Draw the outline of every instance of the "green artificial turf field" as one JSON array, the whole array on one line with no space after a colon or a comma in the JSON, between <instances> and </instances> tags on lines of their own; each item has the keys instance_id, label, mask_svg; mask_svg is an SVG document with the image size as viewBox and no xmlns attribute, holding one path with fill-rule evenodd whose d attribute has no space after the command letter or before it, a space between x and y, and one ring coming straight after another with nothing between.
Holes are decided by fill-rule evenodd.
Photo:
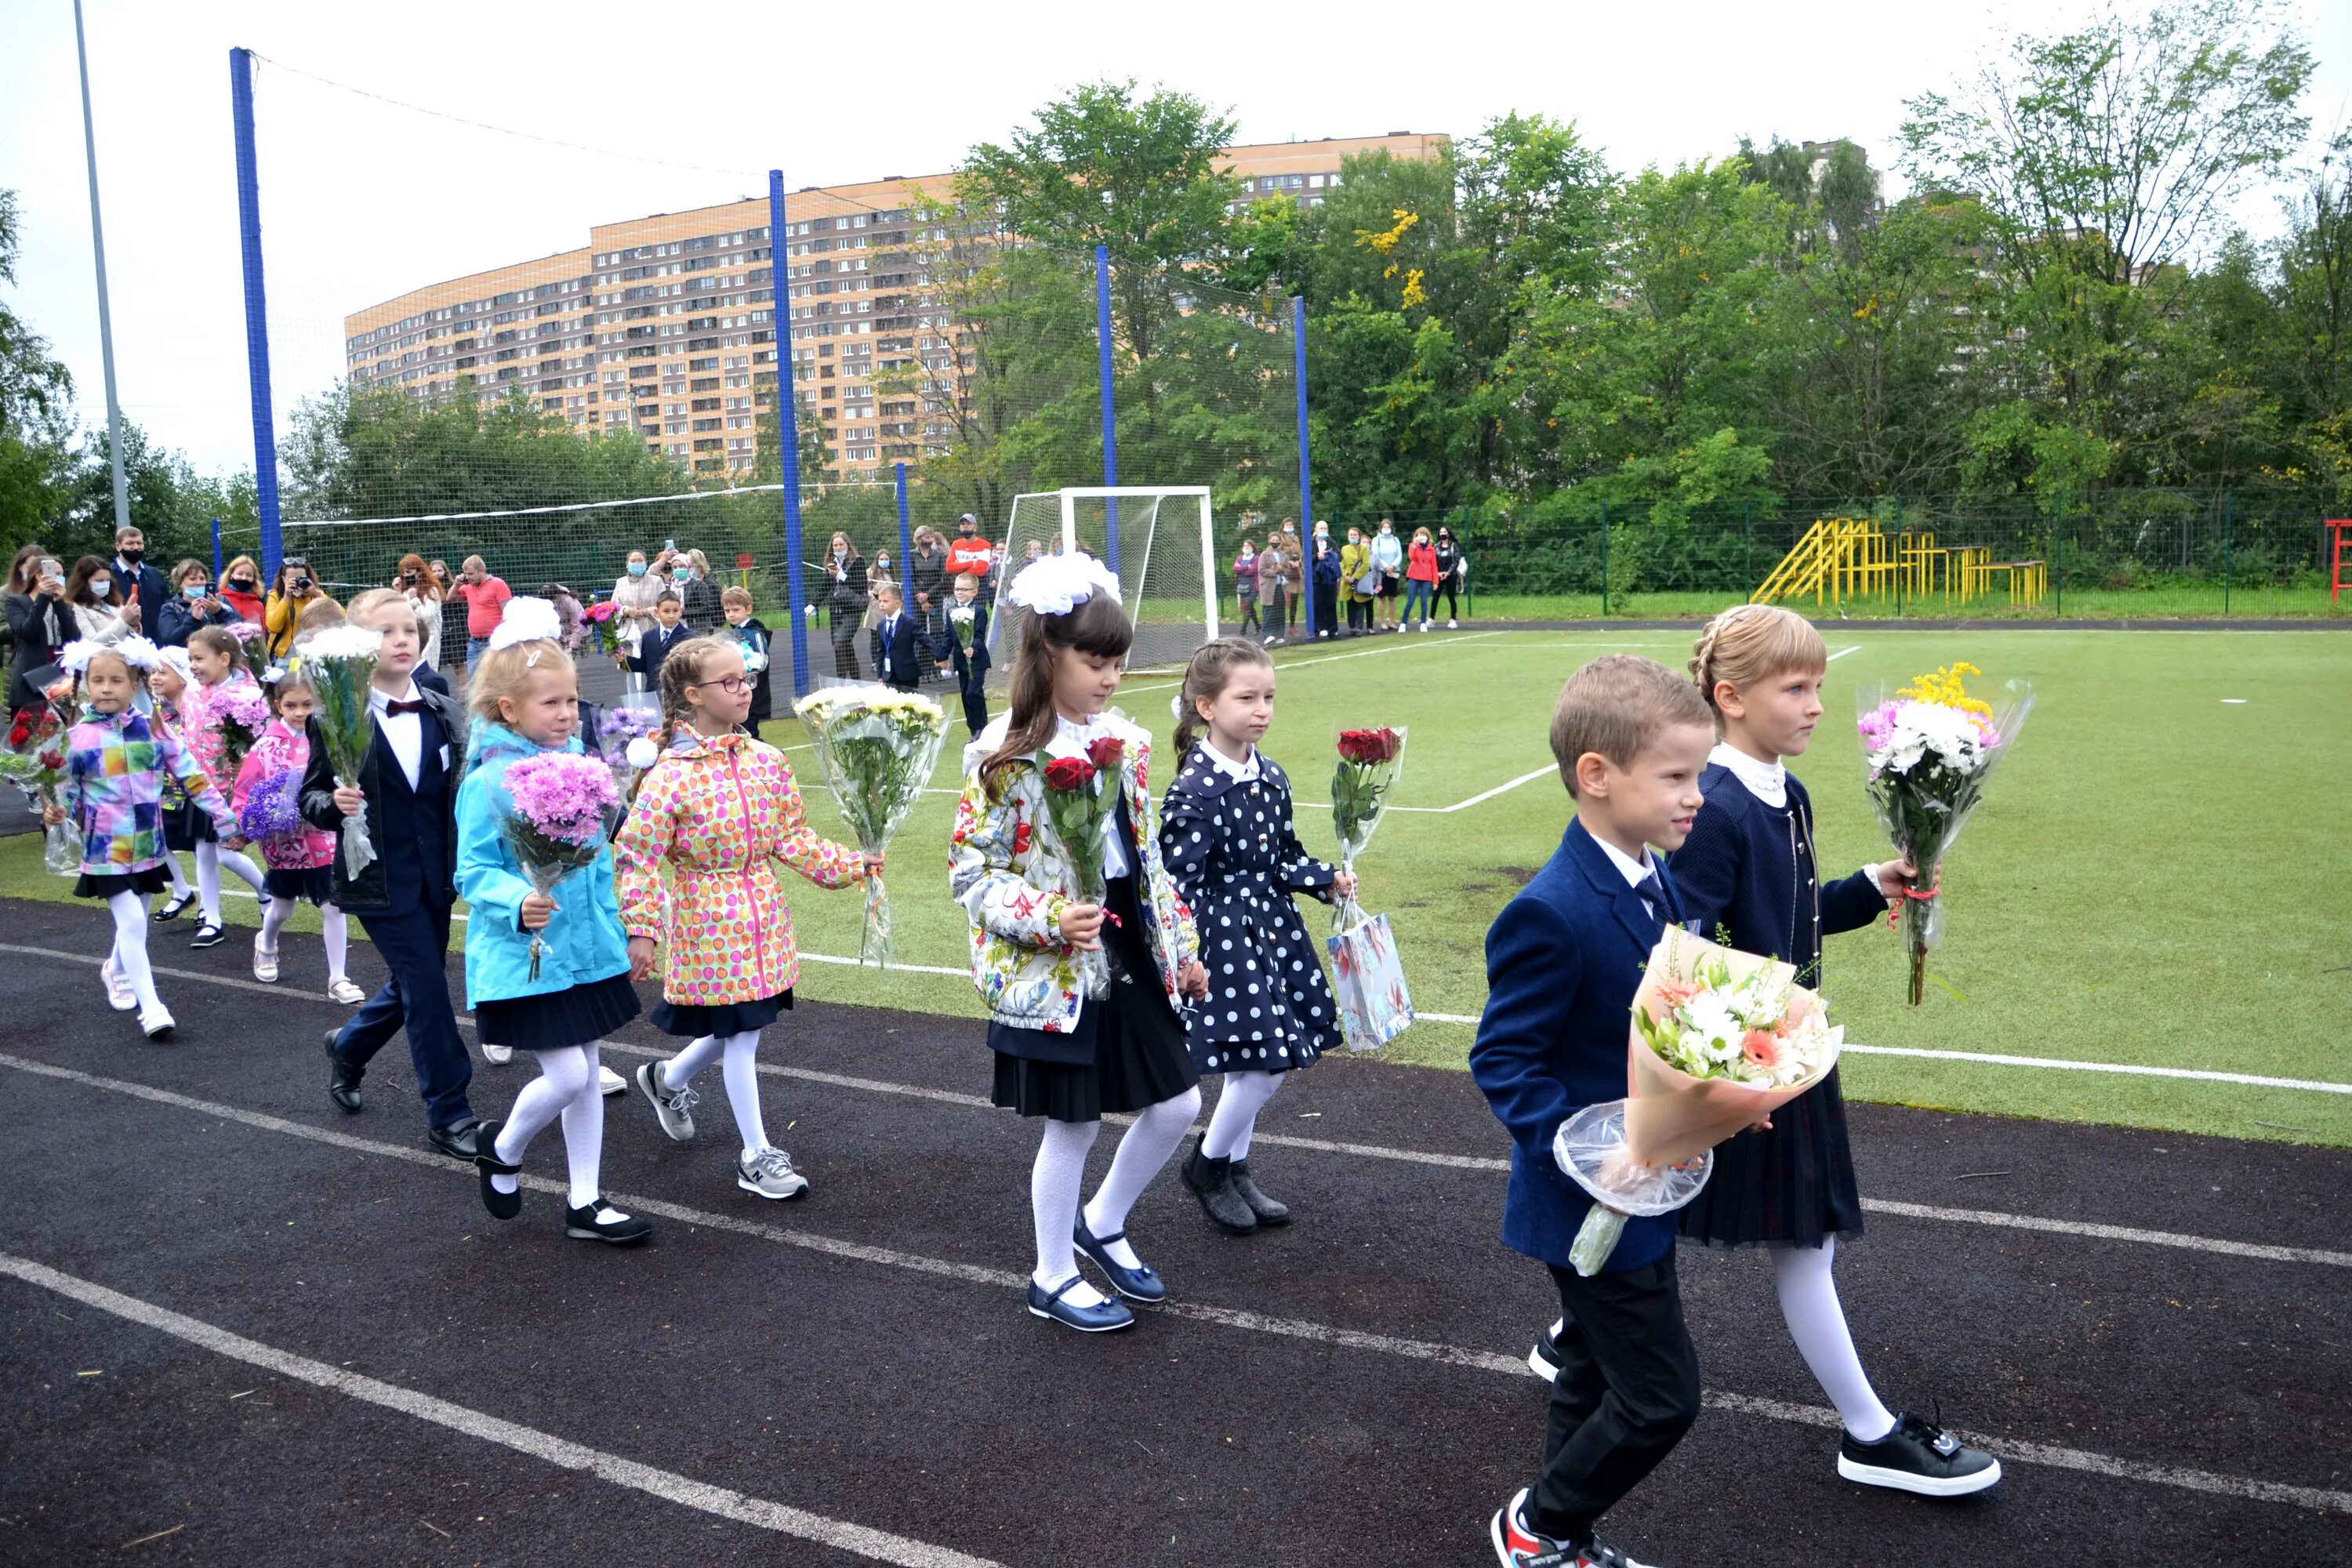
<instances>
[{"instance_id":1,"label":"green artificial turf field","mask_svg":"<svg viewBox=\"0 0 2352 1568\"><path fill-rule=\"evenodd\" d=\"M1832 939L1824 963L1824 991L1851 1041L1874 1046L2118 1063L2352 1084L2352 1037L2335 1014L2352 989L2352 837L2345 825L2352 758L2352 639L2335 632L1883 632L1831 625L1828 709L1812 754L1792 764L1812 791L1825 864L1838 874L1887 853L1862 795L1852 724L1858 689L1961 659L2036 688L2035 714L1945 869L1947 931L1925 1006L1904 1005L1900 943L1883 926ZM1594 630L1411 634L1286 651L1270 752L1291 771L1302 802L1328 802L1332 739L1340 727L1395 724L1411 731L1397 805L1360 868L1366 907L1391 912L1419 1010L1473 1018L1484 999L1482 938L1496 911L1554 850L1570 812L1545 744L1549 709L1562 681L1581 662L1609 651L1634 651L1681 667L1690 634ZM1850 1098L2352 1146L2352 1093L1853 1053L1843 1072ZM890 850L899 968L885 974L824 961L804 963L803 994L816 999L950 1012L972 1017L972 1081L983 1078L982 1009L962 973L966 926L945 891L944 852L960 753L952 741L937 778ZM799 942L810 955L855 954L863 900L793 881ZM1474 1035L1471 1024L1423 1018L1382 1054L1392 1059L1458 1068ZM37 837L0 844L0 893L61 898L69 883L40 874ZM1171 673L1132 675L1118 705L1163 738L1171 728ZM1328 812L1304 808L1299 830L1310 851L1331 852ZM819 830L838 831L831 798L814 776L803 779ZM157 933L159 963L205 963L173 952L184 926ZM232 899L230 921L252 924L257 906ZM1326 930L1320 906L1302 906L1316 935Z\"/></svg>"}]
</instances>

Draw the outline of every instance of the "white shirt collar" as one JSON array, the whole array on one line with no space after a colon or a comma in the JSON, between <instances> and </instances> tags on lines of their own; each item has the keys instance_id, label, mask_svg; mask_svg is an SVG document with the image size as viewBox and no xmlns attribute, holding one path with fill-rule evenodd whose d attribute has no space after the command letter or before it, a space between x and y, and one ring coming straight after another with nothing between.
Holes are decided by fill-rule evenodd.
<instances>
[{"instance_id":1,"label":"white shirt collar","mask_svg":"<svg viewBox=\"0 0 2352 1568\"><path fill-rule=\"evenodd\" d=\"M381 714L393 700L412 701L421 700L421 692L412 676L404 691L395 698L372 684L369 690L372 708Z\"/></svg>"},{"instance_id":2,"label":"white shirt collar","mask_svg":"<svg viewBox=\"0 0 2352 1568\"><path fill-rule=\"evenodd\" d=\"M1057 730L1045 749L1052 754L1082 754L1090 742L1116 732L1107 710L1081 723L1057 712Z\"/></svg>"},{"instance_id":3,"label":"white shirt collar","mask_svg":"<svg viewBox=\"0 0 2352 1568\"><path fill-rule=\"evenodd\" d=\"M1653 870L1648 850L1644 846L1642 858L1638 860L1627 856L1620 849L1598 835L1591 836L1630 886L1638 886Z\"/></svg>"},{"instance_id":4,"label":"white shirt collar","mask_svg":"<svg viewBox=\"0 0 2352 1568\"><path fill-rule=\"evenodd\" d=\"M1258 758L1254 749L1246 762L1237 762L1226 756L1209 740L1204 738L1199 744L1213 765L1235 782L1249 782L1262 776Z\"/></svg>"},{"instance_id":5,"label":"white shirt collar","mask_svg":"<svg viewBox=\"0 0 2352 1568\"><path fill-rule=\"evenodd\" d=\"M1718 742L1709 752L1709 762L1725 766L1751 794L1765 804L1776 808L1784 807L1787 800L1785 763L1779 762L1766 763L1726 742Z\"/></svg>"}]
</instances>

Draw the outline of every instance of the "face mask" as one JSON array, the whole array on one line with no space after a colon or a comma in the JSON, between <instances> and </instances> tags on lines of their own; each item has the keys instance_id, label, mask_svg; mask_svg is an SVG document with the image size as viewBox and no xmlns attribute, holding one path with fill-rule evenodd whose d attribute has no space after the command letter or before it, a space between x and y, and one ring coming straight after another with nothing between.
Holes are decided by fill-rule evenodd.
<instances>
[{"instance_id":1,"label":"face mask","mask_svg":"<svg viewBox=\"0 0 2352 1568\"><path fill-rule=\"evenodd\" d=\"M111 588L110 580L99 578L89 579L88 587L93 597L103 599L110 595Z\"/></svg>"},{"instance_id":2,"label":"face mask","mask_svg":"<svg viewBox=\"0 0 2352 1568\"><path fill-rule=\"evenodd\" d=\"M1252 547L1244 546L1241 552L1241 558L1244 560L1252 559L1255 552Z\"/></svg>"},{"instance_id":3,"label":"face mask","mask_svg":"<svg viewBox=\"0 0 2352 1568\"><path fill-rule=\"evenodd\" d=\"M641 577L645 575L647 570L646 564L641 562L628 563L626 569L628 574L633 577Z\"/></svg>"},{"instance_id":4,"label":"face mask","mask_svg":"<svg viewBox=\"0 0 2352 1568\"><path fill-rule=\"evenodd\" d=\"M848 552L843 547L836 547L834 552L834 557L836 561L845 560Z\"/></svg>"},{"instance_id":5,"label":"face mask","mask_svg":"<svg viewBox=\"0 0 2352 1568\"><path fill-rule=\"evenodd\" d=\"M190 601L199 601L206 596L207 591L205 585L192 583L183 586L182 592L184 598Z\"/></svg>"},{"instance_id":6,"label":"face mask","mask_svg":"<svg viewBox=\"0 0 2352 1568\"><path fill-rule=\"evenodd\" d=\"M143 558L143 550L125 548L120 552L121 559L130 565L136 566Z\"/></svg>"},{"instance_id":7,"label":"face mask","mask_svg":"<svg viewBox=\"0 0 2352 1568\"><path fill-rule=\"evenodd\" d=\"M254 580L247 578L240 578L233 581L229 586L241 593L251 593L255 586Z\"/></svg>"},{"instance_id":8,"label":"face mask","mask_svg":"<svg viewBox=\"0 0 2352 1568\"><path fill-rule=\"evenodd\" d=\"M688 582L696 580L697 574L693 568L689 567L681 570L678 574L681 579Z\"/></svg>"}]
</instances>

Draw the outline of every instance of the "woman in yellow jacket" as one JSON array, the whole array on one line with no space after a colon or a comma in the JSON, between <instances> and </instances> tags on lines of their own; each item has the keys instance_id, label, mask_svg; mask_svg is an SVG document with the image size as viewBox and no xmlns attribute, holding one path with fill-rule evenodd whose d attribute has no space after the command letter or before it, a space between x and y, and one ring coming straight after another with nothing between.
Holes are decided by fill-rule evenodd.
<instances>
[{"instance_id":1,"label":"woman in yellow jacket","mask_svg":"<svg viewBox=\"0 0 2352 1568\"><path fill-rule=\"evenodd\" d=\"M268 647L273 661L284 660L299 631L299 620L305 609L323 596L306 559L300 556L285 556L267 596L264 619Z\"/></svg>"},{"instance_id":2,"label":"woman in yellow jacket","mask_svg":"<svg viewBox=\"0 0 2352 1568\"><path fill-rule=\"evenodd\" d=\"M1348 531L1348 542L1339 551L1341 577L1339 595L1347 608L1349 637L1361 636L1370 630L1374 594L1360 590L1359 584L1373 568L1371 553L1360 528L1351 525Z\"/></svg>"}]
</instances>

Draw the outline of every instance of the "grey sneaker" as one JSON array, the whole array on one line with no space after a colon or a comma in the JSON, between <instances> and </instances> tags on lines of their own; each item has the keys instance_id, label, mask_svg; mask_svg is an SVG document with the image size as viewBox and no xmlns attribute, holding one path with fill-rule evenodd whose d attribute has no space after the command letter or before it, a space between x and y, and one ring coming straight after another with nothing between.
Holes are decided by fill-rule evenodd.
<instances>
[{"instance_id":1,"label":"grey sneaker","mask_svg":"<svg viewBox=\"0 0 2352 1568\"><path fill-rule=\"evenodd\" d=\"M665 1133L674 1141L686 1142L694 1138L696 1128L689 1111L699 1097L688 1087L671 1091L665 1088L659 1076L664 1063L657 1060L643 1064L634 1076L637 1087L651 1105Z\"/></svg>"},{"instance_id":2,"label":"grey sneaker","mask_svg":"<svg viewBox=\"0 0 2352 1568\"><path fill-rule=\"evenodd\" d=\"M745 1191L771 1200L790 1200L803 1195L808 1188L807 1180L793 1169L790 1156L781 1150L766 1146L756 1154L739 1156L738 1186Z\"/></svg>"}]
</instances>

